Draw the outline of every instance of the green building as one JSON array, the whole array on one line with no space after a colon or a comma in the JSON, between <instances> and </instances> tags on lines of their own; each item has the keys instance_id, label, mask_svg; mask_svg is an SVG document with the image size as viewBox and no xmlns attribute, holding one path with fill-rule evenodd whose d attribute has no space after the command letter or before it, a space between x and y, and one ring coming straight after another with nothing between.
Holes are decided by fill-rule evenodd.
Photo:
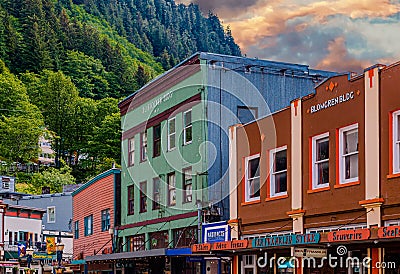
<instances>
[{"instance_id":1,"label":"green building","mask_svg":"<svg viewBox=\"0 0 400 274\"><path fill-rule=\"evenodd\" d=\"M117 258L132 259L132 263L124 264L125 274L151 270L156 273L171 269L173 273L198 273L204 269L205 264L184 259L191 254L189 246L198 242L202 223L229 219L229 180L228 176L229 156L229 126L238 123L245 123L284 107L293 99L312 92L315 85L334 73L309 69L308 66L206 53L197 53L167 72L155 79L133 94L119 103L122 120L121 223L117 230L118 243L115 251L127 253ZM226 273L230 267L219 263L216 272L211 273Z\"/></svg>"}]
</instances>

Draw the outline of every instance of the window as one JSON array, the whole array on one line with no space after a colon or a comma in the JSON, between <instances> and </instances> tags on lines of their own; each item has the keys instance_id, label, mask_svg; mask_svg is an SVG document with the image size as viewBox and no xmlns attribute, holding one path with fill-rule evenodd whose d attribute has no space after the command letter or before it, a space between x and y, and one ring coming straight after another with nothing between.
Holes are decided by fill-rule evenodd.
<instances>
[{"instance_id":1,"label":"window","mask_svg":"<svg viewBox=\"0 0 400 274\"><path fill-rule=\"evenodd\" d=\"M393 118L393 136L391 136L393 139L392 143L393 155L393 173L400 173L400 110L395 112L391 115L393 115L392 120Z\"/></svg>"},{"instance_id":2,"label":"window","mask_svg":"<svg viewBox=\"0 0 400 274\"><path fill-rule=\"evenodd\" d=\"M130 185L132 186L128 186L128 215L130 215L134 214L134 185Z\"/></svg>"},{"instance_id":3,"label":"window","mask_svg":"<svg viewBox=\"0 0 400 274\"><path fill-rule=\"evenodd\" d=\"M132 251L145 250L145 234L138 234L140 235L136 235L128 237L127 242L127 246L128 252Z\"/></svg>"},{"instance_id":4,"label":"window","mask_svg":"<svg viewBox=\"0 0 400 274\"><path fill-rule=\"evenodd\" d=\"M153 210L160 209L161 195L160 197L161 191L160 179L158 177L153 179Z\"/></svg>"},{"instance_id":5,"label":"window","mask_svg":"<svg viewBox=\"0 0 400 274\"><path fill-rule=\"evenodd\" d=\"M254 120L258 118L258 108L256 107L238 106L237 109L237 116L240 123L244 124Z\"/></svg>"},{"instance_id":6,"label":"window","mask_svg":"<svg viewBox=\"0 0 400 274\"><path fill-rule=\"evenodd\" d=\"M189 110L183 113L184 131L183 137L184 139L184 144L188 144L192 142L192 110Z\"/></svg>"},{"instance_id":7,"label":"window","mask_svg":"<svg viewBox=\"0 0 400 274\"><path fill-rule=\"evenodd\" d=\"M168 180L168 198L169 203L167 203L171 206L176 205L176 178L175 173L170 173L172 174L168 174L167 180Z\"/></svg>"},{"instance_id":8,"label":"window","mask_svg":"<svg viewBox=\"0 0 400 274\"><path fill-rule=\"evenodd\" d=\"M93 233L93 215L90 215L84 218L84 235L87 236L92 235Z\"/></svg>"},{"instance_id":9,"label":"window","mask_svg":"<svg viewBox=\"0 0 400 274\"><path fill-rule=\"evenodd\" d=\"M175 124L176 126L175 119L176 121L175 117L168 120L168 151L173 150L176 146L176 129Z\"/></svg>"},{"instance_id":10,"label":"window","mask_svg":"<svg viewBox=\"0 0 400 274\"><path fill-rule=\"evenodd\" d=\"M101 212L101 219L102 231L108 231L110 228L110 209L106 209Z\"/></svg>"},{"instance_id":11,"label":"window","mask_svg":"<svg viewBox=\"0 0 400 274\"><path fill-rule=\"evenodd\" d=\"M141 161L146 161L147 159L147 132L145 131L140 134L141 145L141 149L140 153L141 157Z\"/></svg>"},{"instance_id":12,"label":"window","mask_svg":"<svg viewBox=\"0 0 400 274\"><path fill-rule=\"evenodd\" d=\"M358 181L358 124L349 126L339 129L339 170L340 182L341 184L346 183L354 182Z\"/></svg>"},{"instance_id":13,"label":"window","mask_svg":"<svg viewBox=\"0 0 400 274\"><path fill-rule=\"evenodd\" d=\"M155 157L160 156L161 150L161 125L159 124L153 127L153 157Z\"/></svg>"},{"instance_id":14,"label":"window","mask_svg":"<svg viewBox=\"0 0 400 274\"><path fill-rule=\"evenodd\" d=\"M50 223L55 223L56 216L55 215L55 206L50 206L52 207L47 207L47 222Z\"/></svg>"},{"instance_id":15,"label":"window","mask_svg":"<svg viewBox=\"0 0 400 274\"><path fill-rule=\"evenodd\" d=\"M144 182L140 183L140 213L146 212L147 210L147 182Z\"/></svg>"},{"instance_id":16,"label":"window","mask_svg":"<svg viewBox=\"0 0 400 274\"><path fill-rule=\"evenodd\" d=\"M168 231L158 231L160 232L156 232L150 233L150 249L168 248L169 242Z\"/></svg>"},{"instance_id":17,"label":"window","mask_svg":"<svg viewBox=\"0 0 400 274\"><path fill-rule=\"evenodd\" d=\"M183 183L184 181L183 190L184 202L191 202L192 200L192 169L190 168L183 170Z\"/></svg>"},{"instance_id":18,"label":"window","mask_svg":"<svg viewBox=\"0 0 400 274\"><path fill-rule=\"evenodd\" d=\"M319 135L312 138L312 185L313 189L316 189L329 186L329 133L326 133Z\"/></svg>"},{"instance_id":19,"label":"window","mask_svg":"<svg viewBox=\"0 0 400 274\"><path fill-rule=\"evenodd\" d=\"M284 147L278 148L270 151L270 163L272 164L272 168L270 178L270 193L271 197L277 197L282 196L287 194L287 148L285 145Z\"/></svg>"},{"instance_id":20,"label":"window","mask_svg":"<svg viewBox=\"0 0 400 274\"><path fill-rule=\"evenodd\" d=\"M183 227L185 228L174 229L173 232L173 240L174 246L175 248L180 247L189 247L193 244L197 243L197 227Z\"/></svg>"},{"instance_id":21,"label":"window","mask_svg":"<svg viewBox=\"0 0 400 274\"><path fill-rule=\"evenodd\" d=\"M14 232L10 231L8 233L8 243L9 245L13 245L13 233Z\"/></svg>"},{"instance_id":22,"label":"window","mask_svg":"<svg viewBox=\"0 0 400 274\"><path fill-rule=\"evenodd\" d=\"M134 137L133 137L128 140L128 166L130 166L134 165L135 157L135 141Z\"/></svg>"},{"instance_id":23,"label":"window","mask_svg":"<svg viewBox=\"0 0 400 274\"><path fill-rule=\"evenodd\" d=\"M260 170L259 166L260 158L260 154L256 154L245 159L245 200L246 202L255 201L260 199Z\"/></svg>"},{"instance_id":24,"label":"window","mask_svg":"<svg viewBox=\"0 0 400 274\"><path fill-rule=\"evenodd\" d=\"M75 221L74 224L74 235L75 239L78 239L79 237L79 221Z\"/></svg>"}]
</instances>

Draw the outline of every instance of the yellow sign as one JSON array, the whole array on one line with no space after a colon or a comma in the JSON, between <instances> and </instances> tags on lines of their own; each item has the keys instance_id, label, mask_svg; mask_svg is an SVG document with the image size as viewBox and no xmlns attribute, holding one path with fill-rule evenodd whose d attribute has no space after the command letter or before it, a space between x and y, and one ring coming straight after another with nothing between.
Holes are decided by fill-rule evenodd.
<instances>
[{"instance_id":1,"label":"yellow sign","mask_svg":"<svg viewBox=\"0 0 400 274\"><path fill-rule=\"evenodd\" d=\"M47 254L55 254L56 252L56 246L55 237L46 237L46 244Z\"/></svg>"}]
</instances>

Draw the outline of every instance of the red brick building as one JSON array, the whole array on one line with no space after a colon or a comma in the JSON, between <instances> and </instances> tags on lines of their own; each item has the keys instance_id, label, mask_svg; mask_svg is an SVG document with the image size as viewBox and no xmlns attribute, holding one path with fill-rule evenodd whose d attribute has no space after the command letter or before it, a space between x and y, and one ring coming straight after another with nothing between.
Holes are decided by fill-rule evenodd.
<instances>
[{"instance_id":1,"label":"red brick building","mask_svg":"<svg viewBox=\"0 0 400 274\"><path fill-rule=\"evenodd\" d=\"M120 195L118 191L120 183L120 170L114 168L98 175L73 192L73 219L74 241L74 247L73 256L74 260L82 260L89 256L104 254L108 254L113 252L114 236L114 226L119 224L120 215L119 211L114 209L121 207L118 203ZM89 265L88 270L112 270L109 265Z\"/></svg>"}]
</instances>

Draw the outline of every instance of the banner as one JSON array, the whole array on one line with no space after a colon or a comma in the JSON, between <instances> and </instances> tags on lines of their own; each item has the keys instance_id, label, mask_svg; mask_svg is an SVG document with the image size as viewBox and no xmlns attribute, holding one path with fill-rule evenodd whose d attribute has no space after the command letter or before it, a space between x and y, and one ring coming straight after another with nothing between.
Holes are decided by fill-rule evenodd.
<instances>
[{"instance_id":1,"label":"banner","mask_svg":"<svg viewBox=\"0 0 400 274\"><path fill-rule=\"evenodd\" d=\"M26 255L26 244L24 243L18 243L18 257L22 257Z\"/></svg>"},{"instance_id":2,"label":"banner","mask_svg":"<svg viewBox=\"0 0 400 274\"><path fill-rule=\"evenodd\" d=\"M56 244L55 237L51 237L47 236L46 239L46 246L47 254L55 254L56 252Z\"/></svg>"}]
</instances>

